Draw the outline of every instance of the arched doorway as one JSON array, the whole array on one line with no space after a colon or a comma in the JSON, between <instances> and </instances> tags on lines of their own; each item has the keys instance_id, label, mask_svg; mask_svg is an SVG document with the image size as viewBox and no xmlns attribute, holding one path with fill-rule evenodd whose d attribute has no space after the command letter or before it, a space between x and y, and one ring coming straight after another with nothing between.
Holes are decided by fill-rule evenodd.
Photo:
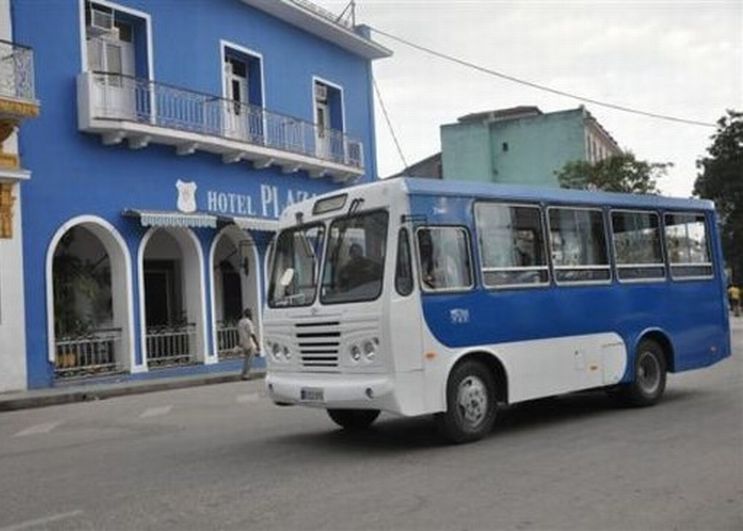
<instances>
[{"instance_id":1,"label":"arched doorway","mask_svg":"<svg viewBox=\"0 0 743 531\"><path fill-rule=\"evenodd\" d=\"M62 378L96 375L130 370L133 365L133 326L131 296L131 261L124 240L107 221L91 216L74 219L62 226L53 237L47 255L47 303L49 346L49 361L53 364L55 377Z\"/></svg>"},{"instance_id":2,"label":"arched doorway","mask_svg":"<svg viewBox=\"0 0 743 531\"><path fill-rule=\"evenodd\" d=\"M203 257L200 245L195 235L187 228L156 228L149 231L144 237L140 246L140 277L142 332L142 349L148 368L155 368L189 364L205 360L205 313L204 302Z\"/></svg>"},{"instance_id":3,"label":"arched doorway","mask_svg":"<svg viewBox=\"0 0 743 531\"><path fill-rule=\"evenodd\" d=\"M214 348L220 359L239 356L240 352L235 348L238 343L237 323L243 310L248 307L252 310L254 323L259 330L261 326L261 299L260 284L261 272L259 268L258 253L252 238L247 232L234 225L223 228L214 240L210 255L210 261L212 285L212 305Z\"/></svg>"}]
</instances>

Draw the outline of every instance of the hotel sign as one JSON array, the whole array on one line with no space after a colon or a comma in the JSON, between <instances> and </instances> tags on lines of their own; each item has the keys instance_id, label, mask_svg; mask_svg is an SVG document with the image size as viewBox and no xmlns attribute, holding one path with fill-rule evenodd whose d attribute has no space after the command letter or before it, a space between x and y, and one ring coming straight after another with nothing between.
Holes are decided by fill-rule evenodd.
<instances>
[{"instance_id":1,"label":"hotel sign","mask_svg":"<svg viewBox=\"0 0 743 531\"><path fill-rule=\"evenodd\" d=\"M198 185L194 182L185 182L178 179L176 186L178 193L177 207L180 212L191 213L198 210L215 214L240 217L245 216L278 219L282 211L288 206L314 196L315 194L303 190L293 189L287 189L283 192L276 186L261 184L258 194L250 194L210 190L206 191L206 204L198 200L197 193Z\"/></svg>"}]
</instances>

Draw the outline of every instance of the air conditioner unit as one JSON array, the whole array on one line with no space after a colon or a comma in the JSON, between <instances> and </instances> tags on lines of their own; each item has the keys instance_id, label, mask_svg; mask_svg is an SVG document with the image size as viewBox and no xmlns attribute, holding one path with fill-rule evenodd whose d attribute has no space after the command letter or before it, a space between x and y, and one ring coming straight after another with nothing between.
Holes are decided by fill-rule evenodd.
<instances>
[{"instance_id":1,"label":"air conditioner unit","mask_svg":"<svg viewBox=\"0 0 743 531\"><path fill-rule=\"evenodd\" d=\"M120 30L118 27L114 27L113 29L109 31L102 35L104 37L109 40L120 40Z\"/></svg>"},{"instance_id":2,"label":"air conditioner unit","mask_svg":"<svg viewBox=\"0 0 743 531\"><path fill-rule=\"evenodd\" d=\"M89 9L89 24L87 28L87 31L90 36L98 36L110 34L116 29L114 25L114 16L112 11L106 11L98 7L91 5Z\"/></svg>"},{"instance_id":3,"label":"air conditioner unit","mask_svg":"<svg viewBox=\"0 0 743 531\"><path fill-rule=\"evenodd\" d=\"M315 97L317 101L321 101L323 102L327 100L327 86L317 83L315 85Z\"/></svg>"}]
</instances>

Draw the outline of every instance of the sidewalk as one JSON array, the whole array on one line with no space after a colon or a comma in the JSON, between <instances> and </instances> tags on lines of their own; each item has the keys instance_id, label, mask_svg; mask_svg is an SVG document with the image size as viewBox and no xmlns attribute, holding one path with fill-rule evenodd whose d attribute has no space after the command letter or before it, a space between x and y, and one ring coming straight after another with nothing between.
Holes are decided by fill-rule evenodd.
<instances>
[{"instance_id":1,"label":"sidewalk","mask_svg":"<svg viewBox=\"0 0 743 531\"><path fill-rule=\"evenodd\" d=\"M242 360L233 360L209 366L198 366L164 369L136 375L127 374L59 383L54 388L6 393L0 393L0 412L32 408L36 408L138 394L186 388L196 386L236 382L241 380L240 372L242 365ZM252 379L259 379L265 377L265 361L259 357L251 373Z\"/></svg>"}]
</instances>

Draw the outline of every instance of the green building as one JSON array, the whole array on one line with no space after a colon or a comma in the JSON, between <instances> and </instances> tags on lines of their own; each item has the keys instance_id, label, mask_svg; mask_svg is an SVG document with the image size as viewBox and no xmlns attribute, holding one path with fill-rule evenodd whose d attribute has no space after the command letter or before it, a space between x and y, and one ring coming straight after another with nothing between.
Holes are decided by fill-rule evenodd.
<instances>
[{"instance_id":1,"label":"green building","mask_svg":"<svg viewBox=\"0 0 743 531\"><path fill-rule=\"evenodd\" d=\"M401 173L413 176L487 182L529 184L547 186L559 186L555 173L569 161L583 160L593 162L621 153L619 146L611 136L583 106L569 110L546 113L531 105L471 114L462 117L455 123L441 126L442 153L427 158L407 168Z\"/></svg>"}]
</instances>

